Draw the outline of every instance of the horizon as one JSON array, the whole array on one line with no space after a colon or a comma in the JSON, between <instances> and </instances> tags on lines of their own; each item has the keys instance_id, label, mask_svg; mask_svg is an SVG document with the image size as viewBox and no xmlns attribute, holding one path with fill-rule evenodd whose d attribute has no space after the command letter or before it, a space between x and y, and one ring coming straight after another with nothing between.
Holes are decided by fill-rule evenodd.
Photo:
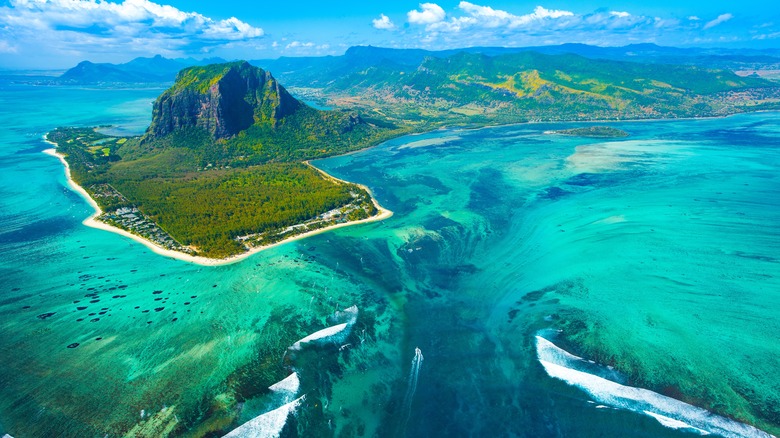
<instances>
[{"instance_id":1,"label":"horizon","mask_svg":"<svg viewBox=\"0 0 780 438\"><path fill-rule=\"evenodd\" d=\"M297 2L294 6L270 4L257 11L244 1L196 4L182 0L149 1L144 0L105 1L85 0L2 0L0 4L0 70L53 70L69 68L85 60L96 63L122 63L138 57L162 56L168 58L275 59L281 57L341 55L351 46L367 46L400 49L446 50L473 47L502 47L517 48L581 44L603 47L621 47L633 44L647 44L683 48L768 49L780 47L780 12L767 1L722 5L699 1L681 3L668 0L659 0L648 6L632 0L610 5L588 1L509 2L505 0L416 2L405 0L391 4L376 4L347 0L336 5L324 5L309 1Z\"/></svg>"},{"instance_id":2,"label":"horizon","mask_svg":"<svg viewBox=\"0 0 780 438\"><path fill-rule=\"evenodd\" d=\"M332 56L336 57L345 56L350 49L358 47L367 47L379 49L400 50L422 50L434 53L439 52L475 49L489 49L493 48L504 49L536 49L577 45L607 49L611 48L618 49L635 46L650 45L663 49L700 50L748 50L757 52L780 51L780 47L753 48L749 47L733 47L715 46L711 47L695 46L686 47L666 45L660 45L653 43L635 43L623 45L607 46L602 46L579 43L562 43L543 46L467 46L442 49L401 48L387 47L368 44L364 45L358 45L347 47L341 54L317 55L283 55L273 58L225 58L218 56L194 56L168 57L158 53L134 56L113 62L103 62L84 59L76 62L72 65L55 68L7 68L0 66L0 71L9 72L20 72L38 73L47 72L59 74L83 63L121 65L139 59L152 59L158 57L170 60L185 60L192 59L199 61L210 59L219 60L218 64L224 62L255 61L271 61L283 58L312 58ZM579 56L583 55L572 53Z\"/></svg>"}]
</instances>

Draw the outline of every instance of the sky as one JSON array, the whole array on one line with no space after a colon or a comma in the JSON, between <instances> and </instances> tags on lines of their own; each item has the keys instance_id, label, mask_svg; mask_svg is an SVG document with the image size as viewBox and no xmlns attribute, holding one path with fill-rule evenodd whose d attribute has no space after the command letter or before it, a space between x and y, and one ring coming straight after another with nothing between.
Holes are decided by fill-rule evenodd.
<instances>
[{"instance_id":1,"label":"sky","mask_svg":"<svg viewBox=\"0 0 780 438\"><path fill-rule=\"evenodd\" d=\"M268 59L283 56L341 55L348 47L358 45L404 48L444 49L475 46L498 46L513 47L581 43L604 46L621 46L634 43L653 43L668 46L779 48L780 44L780 5L768 0L720 1L659 0L579 1L434 0L429 2L398 0L385 1L367 0L218 0L0 0L0 69L58 69L70 67L83 60L98 62L125 62L136 57L160 54L167 57L222 57L228 59Z\"/></svg>"}]
</instances>

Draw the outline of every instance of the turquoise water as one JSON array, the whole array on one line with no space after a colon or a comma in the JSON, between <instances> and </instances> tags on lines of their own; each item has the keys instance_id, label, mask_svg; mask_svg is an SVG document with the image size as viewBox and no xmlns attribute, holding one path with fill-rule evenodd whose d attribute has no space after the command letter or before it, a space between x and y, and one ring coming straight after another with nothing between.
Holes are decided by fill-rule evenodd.
<instances>
[{"instance_id":1,"label":"turquoise water","mask_svg":"<svg viewBox=\"0 0 780 438\"><path fill-rule=\"evenodd\" d=\"M341 229L272 249L229 266L203 267L161 257L133 241L80 224L92 210L67 187L60 162L39 152L48 147L40 137L54 126L112 124L119 133L138 133L149 124L152 100L161 90L120 90L37 87L0 83L0 168L0 432L16 436L140 436L224 434L247 422L280 427L291 408L282 436L689 436L690 430L670 428L641 411L668 412L611 394L614 385L601 382L601 391L548 373L537 335L588 361L561 361L585 376L603 375L624 386L645 388L750 423L775 434L780 433L780 341L780 192L780 113L763 113L722 119L614 124L632 134L628 139L600 140L545 135L543 131L578 125L520 125L478 130L448 130L397 139L367 151L316 163L336 176L368 185L394 216L386 221ZM300 382L291 390L268 390L293 372ZM319 339L290 346L323 328Z\"/></svg>"}]
</instances>

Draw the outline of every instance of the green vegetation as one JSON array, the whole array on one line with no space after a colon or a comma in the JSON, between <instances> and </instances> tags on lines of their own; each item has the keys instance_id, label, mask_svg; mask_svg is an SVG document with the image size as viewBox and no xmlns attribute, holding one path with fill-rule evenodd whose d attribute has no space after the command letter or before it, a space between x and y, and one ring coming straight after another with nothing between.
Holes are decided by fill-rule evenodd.
<instances>
[{"instance_id":1,"label":"green vegetation","mask_svg":"<svg viewBox=\"0 0 780 438\"><path fill-rule=\"evenodd\" d=\"M460 53L444 58L426 57L419 64L379 61L360 69L327 69L318 73L326 87L307 91L328 98L328 104L342 110L324 111L311 108L291 96L272 75L243 61L186 68L179 73L175 84L155 101L151 126L143 137L121 138L104 135L92 129L58 128L48 136L67 157L75 179L94 197L105 213L100 219L129 230L169 248L210 257L224 257L304 231L376 214L368 194L357 186L328 180L301 162L365 148L396 136L449 125L478 126L534 120L557 121L713 116L763 109L776 109L780 104L780 86L760 78L741 77L726 71L692 67L588 59L575 55L547 55L524 52L494 56ZM619 138L628 134L605 126L556 132L560 134Z\"/></svg>"},{"instance_id":2,"label":"green vegetation","mask_svg":"<svg viewBox=\"0 0 780 438\"><path fill-rule=\"evenodd\" d=\"M396 123L408 123L427 129L443 125L462 125L473 126L530 121L573 121L694 117L713 116L780 107L780 87L775 83L758 78L738 76L732 72L697 67L587 59L577 55L547 55L531 52L495 56L467 53L460 53L444 58L429 57L414 66L384 62L331 79L320 92L330 97L328 104L337 107L359 107L366 116L386 117Z\"/></svg>"},{"instance_id":3,"label":"green vegetation","mask_svg":"<svg viewBox=\"0 0 780 438\"><path fill-rule=\"evenodd\" d=\"M302 161L358 150L406 132L408 128L368 123L352 112L315 110L295 100L268 74L244 62L185 69L180 74L176 84L157 99L152 125L144 136L126 138L106 135L93 128L57 128L47 136L67 158L74 180L88 191L104 212L98 219L140 235L166 248L203 256L220 258L242 253L253 247L275 242L292 235L342 222L367 218L378 213L369 194L358 186L328 179ZM251 124L234 135L223 136L227 131L219 129L232 126L249 113ZM198 117L185 117L199 111Z\"/></svg>"},{"instance_id":4,"label":"green vegetation","mask_svg":"<svg viewBox=\"0 0 780 438\"><path fill-rule=\"evenodd\" d=\"M368 193L357 185L335 183L303 163L294 161L272 162L239 168L222 167L197 170L192 167L198 161L192 151L181 148L166 148L158 153L132 160L117 159L125 147L137 149L142 139L134 137L119 144L120 139L102 134L91 128L59 128L48 134L48 139L56 143L58 151L66 155L74 180L89 192L105 213L99 219L143 236L167 248L200 255L219 258L241 253L254 246L272 243L288 236L348 220L362 219L375 215L376 210ZM99 153L89 153L96 143L108 148L113 161ZM142 217L138 222L128 222L119 216ZM164 233L157 230L143 231L156 223ZM306 226L291 230L286 229L299 224ZM330 211L330 216L320 217Z\"/></svg>"},{"instance_id":5,"label":"green vegetation","mask_svg":"<svg viewBox=\"0 0 780 438\"><path fill-rule=\"evenodd\" d=\"M574 128L572 129L548 131L547 133L553 134L573 136L596 138L621 138L630 136L627 132L619 129L605 126L592 126L590 127Z\"/></svg>"}]
</instances>

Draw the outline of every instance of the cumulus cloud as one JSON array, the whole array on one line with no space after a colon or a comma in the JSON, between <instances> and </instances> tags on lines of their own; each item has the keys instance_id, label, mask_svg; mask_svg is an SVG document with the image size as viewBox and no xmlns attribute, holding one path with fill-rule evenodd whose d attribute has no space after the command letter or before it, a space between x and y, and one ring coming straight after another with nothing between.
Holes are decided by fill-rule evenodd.
<instances>
[{"instance_id":1,"label":"cumulus cloud","mask_svg":"<svg viewBox=\"0 0 780 438\"><path fill-rule=\"evenodd\" d=\"M396 28L395 24L391 21L389 17L381 13L379 18L372 20L373 27L377 29L384 30L392 30Z\"/></svg>"},{"instance_id":2,"label":"cumulus cloud","mask_svg":"<svg viewBox=\"0 0 780 438\"><path fill-rule=\"evenodd\" d=\"M421 11L413 10L408 13L409 24L425 25L428 31L456 33L466 29L492 29L501 28L514 29L526 26L536 22L542 22L546 20L573 16L573 12L562 10L553 10L538 6L530 13L522 15L516 15L503 10L495 9L489 6L479 5L465 1L461 1L457 8L464 14L445 20L447 14L438 5L430 3L420 4Z\"/></svg>"},{"instance_id":3,"label":"cumulus cloud","mask_svg":"<svg viewBox=\"0 0 780 438\"><path fill-rule=\"evenodd\" d=\"M720 15L716 18L708 22L704 25L704 29L709 29L732 19L733 15L730 13L726 13Z\"/></svg>"},{"instance_id":4,"label":"cumulus cloud","mask_svg":"<svg viewBox=\"0 0 780 438\"><path fill-rule=\"evenodd\" d=\"M691 32L691 26L683 27L679 19L671 17L655 17L641 15L619 10L600 9L590 13L578 14L568 10L550 9L537 5L533 10L520 13L461 0L456 9L446 12L433 3L421 4L419 8L409 12L408 17L417 42L427 48L450 48L474 45L476 40L481 45L515 46L560 44L575 41L595 45L621 45L644 42L662 43L666 35L672 35L674 31L680 31L676 35L682 38L682 32Z\"/></svg>"},{"instance_id":5,"label":"cumulus cloud","mask_svg":"<svg viewBox=\"0 0 780 438\"><path fill-rule=\"evenodd\" d=\"M4 7L2 20L9 24L20 26L25 25L40 28L54 29L68 27L74 30L86 30L92 27L104 28L107 32L112 28L119 28L121 32L136 29L154 29L210 39L218 39L235 40L261 37L264 30L252 26L234 17L222 20L215 20L195 12L186 12L169 5L162 5L146 0L125 0L121 4L108 1L82 0L10 0L10 7Z\"/></svg>"},{"instance_id":6,"label":"cumulus cloud","mask_svg":"<svg viewBox=\"0 0 780 438\"><path fill-rule=\"evenodd\" d=\"M423 3L418 6L422 9L420 11L416 10L409 11L407 15L408 22L412 24L431 24L443 21L446 15L445 11L438 5L433 3Z\"/></svg>"},{"instance_id":7,"label":"cumulus cloud","mask_svg":"<svg viewBox=\"0 0 780 438\"><path fill-rule=\"evenodd\" d=\"M547 9L541 6L537 6L532 13L518 16L502 10L496 10L488 6L482 6L470 3L465 1L461 1L458 7L468 15L467 21L486 27L492 27L507 26L511 28L526 25L533 22L548 19L554 19L575 15L571 12L562 10L553 10ZM469 17L474 20L468 20Z\"/></svg>"},{"instance_id":8,"label":"cumulus cloud","mask_svg":"<svg viewBox=\"0 0 780 438\"><path fill-rule=\"evenodd\" d=\"M297 48L307 48L314 47L316 43L310 42L293 41L286 45L286 49Z\"/></svg>"},{"instance_id":9,"label":"cumulus cloud","mask_svg":"<svg viewBox=\"0 0 780 438\"><path fill-rule=\"evenodd\" d=\"M118 2L91 0L10 0L7 6L0 7L0 32L13 36L16 41L35 42L37 46L53 51L92 54L111 51L115 53L144 53L183 54L207 51L211 48L230 43L237 44L263 37L263 29L251 25L237 18L213 19L196 12L183 11L175 7L146 0L126 0ZM19 47L19 53L38 49L34 47Z\"/></svg>"}]
</instances>

